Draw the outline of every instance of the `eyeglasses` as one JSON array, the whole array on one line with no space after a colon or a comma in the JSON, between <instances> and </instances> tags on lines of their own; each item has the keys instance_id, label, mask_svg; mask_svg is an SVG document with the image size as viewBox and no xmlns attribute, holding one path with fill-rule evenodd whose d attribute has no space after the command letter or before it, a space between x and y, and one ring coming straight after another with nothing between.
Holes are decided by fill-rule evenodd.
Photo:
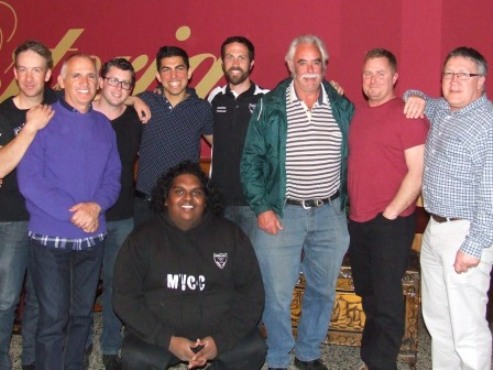
<instances>
[{"instance_id":1,"label":"eyeglasses","mask_svg":"<svg viewBox=\"0 0 493 370\"><path fill-rule=\"evenodd\" d=\"M133 87L131 82L126 81L122 81L116 78L104 77L105 80L107 80L108 85L113 87L117 87L121 86L121 88L127 90L131 90L132 88Z\"/></svg>"},{"instance_id":2,"label":"eyeglasses","mask_svg":"<svg viewBox=\"0 0 493 370\"><path fill-rule=\"evenodd\" d=\"M464 72L456 72L458 73L450 72L443 72L442 75L442 79L445 80L449 80L453 79L454 76L457 76L459 80L464 80L462 81L469 80L471 77L482 76L481 74L477 74Z\"/></svg>"}]
</instances>

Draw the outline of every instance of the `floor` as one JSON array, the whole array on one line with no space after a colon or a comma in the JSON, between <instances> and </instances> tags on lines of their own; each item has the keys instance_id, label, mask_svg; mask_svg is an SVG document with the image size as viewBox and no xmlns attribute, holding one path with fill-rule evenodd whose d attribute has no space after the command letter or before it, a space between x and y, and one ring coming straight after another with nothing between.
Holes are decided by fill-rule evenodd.
<instances>
[{"instance_id":1,"label":"floor","mask_svg":"<svg viewBox=\"0 0 493 370\"><path fill-rule=\"evenodd\" d=\"M322 348L322 356L323 360L330 370L354 370L355 367L359 360L359 349L355 347L337 346L333 346L324 345ZM430 337L420 321L418 332L418 353L417 370L431 370L430 343ZM105 370L101 362L101 357L99 343L99 336L101 332L101 314L96 312L94 326L94 349L90 359L90 370ZM21 370L20 354L22 349L22 340L20 335L13 335L11 346L11 354L13 361L13 370ZM408 365L400 362L398 365L399 370L405 370L410 369ZM186 366L182 365L174 368L175 369L185 370ZM295 366L291 366L288 370L296 370ZM267 370L266 364L261 370Z\"/></svg>"}]
</instances>

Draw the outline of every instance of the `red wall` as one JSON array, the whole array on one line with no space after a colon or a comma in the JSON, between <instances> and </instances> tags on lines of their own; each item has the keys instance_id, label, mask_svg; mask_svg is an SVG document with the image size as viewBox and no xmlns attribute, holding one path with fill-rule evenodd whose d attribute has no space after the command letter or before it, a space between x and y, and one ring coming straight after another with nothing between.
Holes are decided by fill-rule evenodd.
<instances>
[{"instance_id":1,"label":"red wall","mask_svg":"<svg viewBox=\"0 0 493 370\"><path fill-rule=\"evenodd\" d=\"M439 81L441 64L446 53L456 46L465 45L476 47L493 64L493 0L460 1L456 0L313 0L309 2L301 0L184 0L180 1L160 0L83 0L0 0L0 101L15 92L12 71L12 52L16 45L28 38L39 39L55 50L56 74L65 55L77 50L93 54L103 61L115 56L128 56L138 71L137 92L154 86L154 57L158 47L167 44L182 46L188 51L196 68L191 85L197 87L200 95L205 95L215 84L223 82L218 61L220 44L229 35L244 34L256 44L256 66L252 78L264 87L271 87L288 75L283 59L290 40L299 34L316 33L326 41L330 56L327 78L338 80L345 87L347 95L356 102L361 102L360 73L362 58L367 50L374 47L385 47L395 52L400 64L399 93L410 87L416 87L433 94L439 94ZM190 27L190 36L177 35L177 30L184 26ZM492 85L488 80L487 88L491 97Z\"/></svg>"}]
</instances>

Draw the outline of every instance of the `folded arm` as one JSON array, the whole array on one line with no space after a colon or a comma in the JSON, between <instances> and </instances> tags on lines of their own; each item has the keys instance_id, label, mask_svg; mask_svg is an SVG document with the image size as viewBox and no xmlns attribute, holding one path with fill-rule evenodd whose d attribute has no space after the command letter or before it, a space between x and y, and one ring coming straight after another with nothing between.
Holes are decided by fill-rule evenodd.
<instances>
[{"instance_id":1,"label":"folded arm","mask_svg":"<svg viewBox=\"0 0 493 370\"><path fill-rule=\"evenodd\" d=\"M0 148L0 178L4 177L12 171L17 166L35 137L38 131L45 127L54 114L54 113L51 107L47 105L39 105L29 110L26 114L26 122L23 128L15 138L6 145Z\"/></svg>"}]
</instances>

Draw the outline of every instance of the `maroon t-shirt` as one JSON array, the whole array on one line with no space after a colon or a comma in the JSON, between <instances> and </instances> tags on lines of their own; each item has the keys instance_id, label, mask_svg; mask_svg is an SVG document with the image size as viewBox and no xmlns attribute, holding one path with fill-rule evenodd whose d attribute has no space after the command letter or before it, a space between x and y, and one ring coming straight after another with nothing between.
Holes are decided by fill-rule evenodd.
<instances>
[{"instance_id":1,"label":"maroon t-shirt","mask_svg":"<svg viewBox=\"0 0 493 370\"><path fill-rule=\"evenodd\" d=\"M429 125L426 119L406 119L403 113L404 103L400 98L395 98L378 107L361 106L357 108L350 126L349 137L349 171L348 184L350 207L350 219L359 222L369 221L385 210L396 194L404 177L408 170L405 158L405 150L425 143ZM415 210L414 202L399 215L408 216Z\"/></svg>"}]
</instances>

